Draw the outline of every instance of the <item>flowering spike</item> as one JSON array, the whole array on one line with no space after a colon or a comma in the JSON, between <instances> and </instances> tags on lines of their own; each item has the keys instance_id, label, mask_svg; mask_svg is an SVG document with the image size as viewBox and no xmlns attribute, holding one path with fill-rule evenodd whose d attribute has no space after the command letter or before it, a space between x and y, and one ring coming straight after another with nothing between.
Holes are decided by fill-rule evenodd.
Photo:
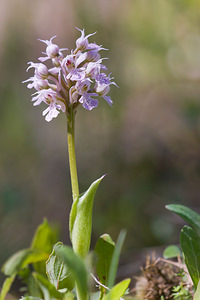
<instances>
[{"instance_id":1,"label":"flowering spike","mask_svg":"<svg viewBox=\"0 0 200 300\"><path fill-rule=\"evenodd\" d=\"M110 106L113 103L110 97L107 95L110 89L111 84L117 86L110 74L106 75L105 71L107 70L106 66L102 64L103 59L100 55L100 50L108 50L94 43L89 43L88 38L96 33L85 35L85 31L77 28L81 33L81 35L76 41L76 49L64 56L62 51L67 50L66 48L60 48L57 44L53 43L54 36L48 40L39 40L46 44L46 50L43 57L39 57L39 63L29 62L28 71L32 68L34 69L34 75L22 82L28 82L27 88L31 89L35 87L36 93L33 94L32 101L34 102L34 106L41 104L43 101L48 107L43 111L43 115L48 122L57 117L61 110L69 112L71 105L74 109L81 104L85 109L90 110L98 106L98 101L97 97L102 97ZM48 59L52 62L52 67L48 68L45 63Z\"/></svg>"}]
</instances>

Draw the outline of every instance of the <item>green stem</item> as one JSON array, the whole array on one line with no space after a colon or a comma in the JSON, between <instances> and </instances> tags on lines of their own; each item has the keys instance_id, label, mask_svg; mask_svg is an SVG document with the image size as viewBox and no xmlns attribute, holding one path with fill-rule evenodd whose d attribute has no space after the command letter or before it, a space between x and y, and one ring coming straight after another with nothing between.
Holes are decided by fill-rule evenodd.
<instances>
[{"instance_id":1,"label":"green stem","mask_svg":"<svg viewBox=\"0 0 200 300\"><path fill-rule=\"evenodd\" d=\"M67 115L67 122L68 132L67 136L68 140L68 149L69 159L70 173L71 179L72 193L73 201L75 201L79 195L79 189L77 171L76 161L75 148L75 127L74 129L75 121L75 112L72 106L69 108L69 112Z\"/></svg>"},{"instance_id":2,"label":"green stem","mask_svg":"<svg viewBox=\"0 0 200 300\"><path fill-rule=\"evenodd\" d=\"M83 295L82 291L80 291L78 286L77 285L76 283L75 287L76 285L76 292L77 300L88 300L88 295L86 294Z\"/></svg>"}]
</instances>

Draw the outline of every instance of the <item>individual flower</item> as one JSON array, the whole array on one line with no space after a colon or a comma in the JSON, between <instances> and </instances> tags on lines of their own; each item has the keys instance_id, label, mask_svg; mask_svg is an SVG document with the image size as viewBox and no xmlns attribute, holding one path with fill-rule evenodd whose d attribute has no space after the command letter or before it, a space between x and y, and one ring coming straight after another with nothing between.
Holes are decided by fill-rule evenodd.
<instances>
[{"instance_id":1,"label":"individual flower","mask_svg":"<svg viewBox=\"0 0 200 300\"><path fill-rule=\"evenodd\" d=\"M87 49L88 45L89 45L88 38L89 37L95 34L96 33L90 34L86 36L85 35L84 29L82 30L81 30L77 28L81 33L81 37L76 40L76 45L78 50L83 50Z\"/></svg>"},{"instance_id":2,"label":"individual flower","mask_svg":"<svg viewBox=\"0 0 200 300\"><path fill-rule=\"evenodd\" d=\"M62 52L65 48L60 49L58 45L52 42L55 36L48 40L39 40L46 44L46 50L43 57L39 57L39 63L29 62L29 66L26 70L34 69L34 76L32 76L23 82L28 82L27 87L30 89L35 88L36 92L33 96L32 100L35 106L44 103L49 106L42 112L48 122L49 121L57 117L61 110L62 111L68 113L72 105L72 109L76 109L81 104L85 109L90 110L98 106L99 97L102 97L110 106L113 103L110 97L107 95L110 90L110 85L112 84L116 85L110 75L106 75L105 71L107 70L106 66L102 64L103 58L102 59L99 52L106 49L94 43L89 43L88 38L94 34L85 35L85 31L78 29L81 33L81 35L76 41L76 48L66 55L64 56ZM48 59L52 62L52 67L47 67L45 63Z\"/></svg>"},{"instance_id":3,"label":"individual flower","mask_svg":"<svg viewBox=\"0 0 200 300\"><path fill-rule=\"evenodd\" d=\"M66 108L64 103L62 102L65 100L58 96L58 95L56 91L54 91L50 88L51 89L44 89L39 91L32 95L35 95L36 93L36 96L32 98L32 101L34 101L34 107L42 103L40 102L44 102L49 105L49 107L43 111L43 116L46 115L45 120L49 122L50 121L54 118L58 116L59 112L58 110L63 110L61 111L65 112Z\"/></svg>"}]
</instances>

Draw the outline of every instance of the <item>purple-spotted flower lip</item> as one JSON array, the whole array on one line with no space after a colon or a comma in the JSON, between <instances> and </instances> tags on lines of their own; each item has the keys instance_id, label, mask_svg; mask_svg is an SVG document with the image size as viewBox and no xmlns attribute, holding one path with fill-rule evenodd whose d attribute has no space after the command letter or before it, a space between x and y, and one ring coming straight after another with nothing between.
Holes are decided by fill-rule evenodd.
<instances>
[{"instance_id":1,"label":"purple-spotted flower lip","mask_svg":"<svg viewBox=\"0 0 200 300\"><path fill-rule=\"evenodd\" d=\"M69 50L66 48L60 48L54 41L56 35L47 40L40 39L38 40L46 45L46 51L41 53L45 55L38 58L39 62L35 63L30 61L27 70L34 69L34 74L35 75L24 81L28 83L27 87L30 89L34 88L37 91L31 96L35 106L44 103L48 106L44 111L43 114L48 122L57 117L61 110L62 111L68 113L71 105L75 110L81 104L85 109L90 110L98 106L98 102L102 97L110 106L113 103L110 97L106 95L110 92L110 85L116 85L112 76L111 78L111 73L108 75L106 74L107 68L102 62L105 58L101 58L100 50L109 50L101 46L103 45L98 45L94 42L90 43L88 39L97 32L86 35L84 30L77 28L81 32L81 36L76 41L76 48L66 55L62 54L64 50ZM52 65L50 68L46 66L46 60L51 61Z\"/></svg>"}]
</instances>

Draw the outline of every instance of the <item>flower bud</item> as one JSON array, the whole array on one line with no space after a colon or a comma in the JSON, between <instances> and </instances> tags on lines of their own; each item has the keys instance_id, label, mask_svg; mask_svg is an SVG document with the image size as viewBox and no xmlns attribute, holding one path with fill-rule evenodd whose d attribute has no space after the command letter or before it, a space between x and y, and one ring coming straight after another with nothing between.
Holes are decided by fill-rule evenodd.
<instances>
[{"instance_id":1,"label":"flower bud","mask_svg":"<svg viewBox=\"0 0 200 300\"><path fill-rule=\"evenodd\" d=\"M49 74L48 68L43 64L41 62L35 70L35 73L36 77L40 79L44 79L48 78L48 74Z\"/></svg>"},{"instance_id":2,"label":"flower bud","mask_svg":"<svg viewBox=\"0 0 200 300\"><path fill-rule=\"evenodd\" d=\"M38 91L43 89L47 89L49 86L48 85L48 81L46 80L36 80L34 83L34 88Z\"/></svg>"},{"instance_id":3,"label":"flower bud","mask_svg":"<svg viewBox=\"0 0 200 300\"><path fill-rule=\"evenodd\" d=\"M48 45L46 49L46 53L48 57L53 58L54 58L59 55L59 48L56 44L52 44L52 43Z\"/></svg>"}]
</instances>

